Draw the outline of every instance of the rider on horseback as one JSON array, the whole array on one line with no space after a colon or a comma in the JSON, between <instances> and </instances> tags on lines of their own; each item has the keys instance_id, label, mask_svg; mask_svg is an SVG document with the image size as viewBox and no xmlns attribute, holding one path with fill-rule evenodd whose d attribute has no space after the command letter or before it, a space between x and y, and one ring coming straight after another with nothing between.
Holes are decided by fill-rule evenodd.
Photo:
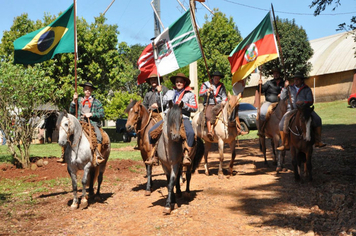
<instances>
[{"instance_id":1,"label":"rider on horseback","mask_svg":"<svg viewBox=\"0 0 356 236\"><path fill-rule=\"evenodd\" d=\"M184 146L185 148L184 152L183 165L187 166L191 165L190 154L194 146L195 140L195 134L192 127L190 120L189 120L191 112L196 112L198 107L196 97L191 88L189 87L190 81L183 73L178 73L177 75L170 78L171 82L176 86L173 89L168 91L163 98L163 105L164 107L168 105L170 100L171 101L176 104L183 103L182 111L183 117L183 122L186 134L186 140L183 142L186 142ZM157 140L153 140L151 136L151 132L157 128L162 124L163 120L161 120L152 127L149 132L149 137L150 143L154 146L148 160L144 163L149 164L158 162L157 158L155 154L157 146L155 143Z\"/></svg>"},{"instance_id":2,"label":"rider on horseback","mask_svg":"<svg viewBox=\"0 0 356 236\"><path fill-rule=\"evenodd\" d=\"M150 83L151 87L147 92L144 98L143 103L143 105L147 108L145 109L151 110L155 112L161 112L160 92L162 91L162 96L164 96L168 90L167 86L162 85L158 85L158 75L153 73L149 75L149 77L145 80L149 85ZM160 77L160 81L162 84L162 77Z\"/></svg>"},{"instance_id":3,"label":"rider on horseback","mask_svg":"<svg viewBox=\"0 0 356 236\"><path fill-rule=\"evenodd\" d=\"M283 87L284 87L284 83L285 83L281 76L281 72L279 68L275 67L272 70L273 75L273 79L268 81L264 84L262 86L262 84L262 80L259 81L259 85L261 85L261 93L265 93L265 100L266 100L262 105L260 111L259 121L261 122L258 135L262 135L263 131L263 128L266 122L266 117L268 109L268 108L271 104L279 101L279 96Z\"/></svg>"},{"instance_id":4,"label":"rider on horseback","mask_svg":"<svg viewBox=\"0 0 356 236\"><path fill-rule=\"evenodd\" d=\"M212 74L213 78L211 81L207 81L203 83L201 87L199 92L199 96L204 97L204 102L203 102L205 109L205 115L206 123L208 131L207 135L210 140L213 140L213 135L212 122L216 118L212 116L217 114L213 114L212 110L215 105L221 104L221 108L224 106L228 98L227 97L226 90L224 85L220 80L225 77L224 76L221 72L217 71L216 71Z\"/></svg>"},{"instance_id":5,"label":"rider on horseback","mask_svg":"<svg viewBox=\"0 0 356 236\"><path fill-rule=\"evenodd\" d=\"M78 94L75 92L73 96L73 100L70 105L69 112L74 115L76 111L76 103L78 106L78 111L77 118L86 122L90 119L90 123L94 128L98 142L97 149L101 154L102 144L102 136L99 128L101 125L100 119L104 118L105 115L103 107L100 101L92 96L93 89L96 89L91 82L85 82L84 84L80 84L84 91L85 96L78 99ZM103 162L105 160L101 156L97 157L96 153L94 152L92 164L96 166Z\"/></svg>"},{"instance_id":6,"label":"rider on horseback","mask_svg":"<svg viewBox=\"0 0 356 236\"><path fill-rule=\"evenodd\" d=\"M309 86L303 83L305 78L302 72L298 72L292 77L294 80L294 85L289 86L291 95L291 99L293 104L293 106L288 105L288 112L284 114L279 124L280 132L283 145L277 148L277 150L289 150L289 134L284 132L284 126L285 120L292 110L292 108L296 109L298 105L299 106L309 106L313 105L313 96L312 91ZM315 138L315 147L324 147L326 144L321 141L321 132L322 120L314 110L311 114L312 118L312 126L314 130ZM282 99L288 96L288 89L283 87L281 94ZM287 81L285 81L287 87L290 83Z\"/></svg>"}]
</instances>

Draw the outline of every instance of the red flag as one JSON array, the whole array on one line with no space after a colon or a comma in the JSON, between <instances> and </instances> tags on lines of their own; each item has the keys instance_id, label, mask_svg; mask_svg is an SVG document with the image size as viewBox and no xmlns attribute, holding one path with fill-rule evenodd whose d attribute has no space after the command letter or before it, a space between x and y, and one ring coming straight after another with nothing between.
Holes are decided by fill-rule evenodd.
<instances>
[{"instance_id":1,"label":"red flag","mask_svg":"<svg viewBox=\"0 0 356 236\"><path fill-rule=\"evenodd\" d=\"M150 44L146 46L139 58L137 63L138 67L141 72L138 77L137 80L138 84L140 84L144 83L146 78L148 78L151 73L156 73L157 75L157 69L154 60L152 45L153 44Z\"/></svg>"}]
</instances>

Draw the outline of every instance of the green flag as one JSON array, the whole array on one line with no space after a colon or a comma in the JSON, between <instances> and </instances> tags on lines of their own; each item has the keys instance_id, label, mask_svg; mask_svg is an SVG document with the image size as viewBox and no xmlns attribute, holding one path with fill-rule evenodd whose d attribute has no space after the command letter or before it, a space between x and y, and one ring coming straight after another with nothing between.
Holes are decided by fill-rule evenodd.
<instances>
[{"instance_id":1,"label":"green flag","mask_svg":"<svg viewBox=\"0 0 356 236\"><path fill-rule=\"evenodd\" d=\"M74 52L74 9L73 4L53 22L50 25L30 33L19 38L14 41L14 47L15 51L14 56L14 63L27 64L32 64L42 62L53 58L56 54L61 53L67 53Z\"/></svg>"}]
</instances>

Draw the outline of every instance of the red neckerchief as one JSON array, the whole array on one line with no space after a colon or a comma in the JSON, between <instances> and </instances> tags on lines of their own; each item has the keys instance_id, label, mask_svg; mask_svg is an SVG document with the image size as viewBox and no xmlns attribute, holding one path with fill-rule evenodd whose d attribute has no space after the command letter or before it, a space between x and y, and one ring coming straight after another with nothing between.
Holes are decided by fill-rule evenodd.
<instances>
[{"instance_id":1,"label":"red neckerchief","mask_svg":"<svg viewBox=\"0 0 356 236\"><path fill-rule=\"evenodd\" d=\"M83 106L85 106L85 103L88 102L89 106L90 109L91 107L91 101L90 103L91 97L88 98L84 98L83 102L82 103Z\"/></svg>"},{"instance_id":2,"label":"red neckerchief","mask_svg":"<svg viewBox=\"0 0 356 236\"><path fill-rule=\"evenodd\" d=\"M186 91L191 91L192 90L191 87L187 86L188 87L185 87L183 92L179 95L178 100L177 99L176 104L179 104L184 95ZM175 86L174 88L176 89Z\"/></svg>"}]
</instances>

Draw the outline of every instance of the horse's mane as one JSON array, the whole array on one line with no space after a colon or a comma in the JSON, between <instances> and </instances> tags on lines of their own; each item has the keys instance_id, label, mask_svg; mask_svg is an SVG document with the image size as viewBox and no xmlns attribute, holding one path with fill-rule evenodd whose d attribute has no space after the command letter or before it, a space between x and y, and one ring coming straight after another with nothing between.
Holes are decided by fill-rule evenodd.
<instances>
[{"instance_id":1,"label":"horse's mane","mask_svg":"<svg viewBox=\"0 0 356 236\"><path fill-rule=\"evenodd\" d=\"M60 112L57 119L56 125L57 129L60 125L63 118L63 117L67 117L67 112L65 111L61 111L63 112Z\"/></svg>"},{"instance_id":2,"label":"horse's mane","mask_svg":"<svg viewBox=\"0 0 356 236\"><path fill-rule=\"evenodd\" d=\"M169 110L168 114L167 115L167 121L169 125L176 124L176 127L180 127L180 121L182 111L178 104L174 104Z\"/></svg>"},{"instance_id":3,"label":"horse's mane","mask_svg":"<svg viewBox=\"0 0 356 236\"><path fill-rule=\"evenodd\" d=\"M128 105L126 109L125 110L126 114L127 113L129 112L132 107L133 109L133 107L137 102L137 100L132 100Z\"/></svg>"}]
</instances>

